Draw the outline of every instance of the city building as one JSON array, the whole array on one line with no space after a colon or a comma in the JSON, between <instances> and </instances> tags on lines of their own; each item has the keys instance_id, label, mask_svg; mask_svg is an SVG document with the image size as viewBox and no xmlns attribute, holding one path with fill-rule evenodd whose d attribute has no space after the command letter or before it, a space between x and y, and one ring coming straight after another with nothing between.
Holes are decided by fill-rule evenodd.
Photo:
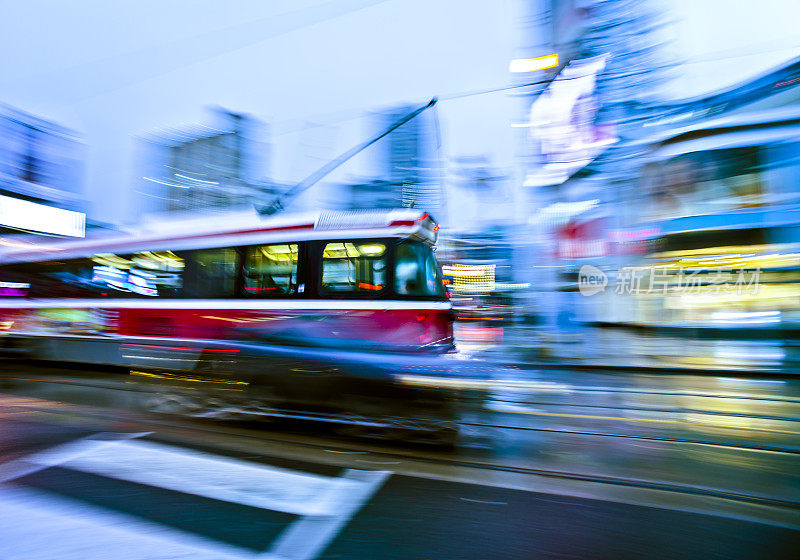
<instances>
[{"instance_id":1,"label":"city building","mask_svg":"<svg viewBox=\"0 0 800 560\"><path fill-rule=\"evenodd\" d=\"M260 176L257 169L266 157L252 140L254 121L247 116L220 110L216 115L221 122L214 127L202 126L163 135L151 142L151 155L146 163L147 173L143 178L142 193L151 198L151 202L144 207L151 213L172 214L180 213L228 211L269 204L282 189Z\"/></svg>"},{"instance_id":2,"label":"city building","mask_svg":"<svg viewBox=\"0 0 800 560\"><path fill-rule=\"evenodd\" d=\"M350 209L373 208L398 208L408 205L404 204L402 187L404 183L397 183L392 181L377 179L367 181L349 183L343 187L348 194L342 206Z\"/></svg>"},{"instance_id":3,"label":"city building","mask_svg":"<svg viewBox=\"0 0 800 560\"><path fill-rule=\"evenodd\" d=\"M618 278L624 275L635 281L635 291L630 283L606 296L604 317L613 322L662 327L690 325L697 328L766 327L795 328L800 324L800 293L797 288L800 244L800 188L800 102L800 86L791 80L797 75L797 61L791 61L780 68L735 87L687 103L675 114L692 116L678 119L682 126L664 129L662 124L676 121L664 117L655 123L661 127L648 141L638 185L619 206L620 226L608 234L625 239L636 235L645 243L636 247L620 245L614 257Z\"/></svg>"},{"instance_id":4,"label":"city building","mask_svg":"<svg viewBox=\"0 0 800 560\"><path fill-rule=\"evenodd\" d=\"M444 198L443 185L440 177L434 118L429 112L423 112L391 131L363 152L365 167L355 174L348 175L332 183L324 183L324 192L317 197L316 204L326 207L346 209L415 207L424 209L439 220L443 220ZM372 115L370 119L370 130L365 140L380 135L419 107L401 105Z\"/></svg>"},{"instance_id":5,"label":"city building","mask_svg":"<svg viewBox=\"0 0 800 560\"><path fill-rule=\"evenodd\" d=\"M800 137L794 118L800 99L800 62L795 58L759 74L770 54L753 66L739 65L735 75L752 76L732 86L731 73L720 70L732 65L739 55L719 56L711 51L687 53L694 61L677 58L663 29L689 32L688 43L714 49L715 30L705 26L703 36L693 36L691 26L718 14L709 5L698 9L643 0L617 2L530 0L519 43L518 57L528 60L559 54L557 66L513 75L521 103L518 127L525 178L521 186L528 207L529 243L517 246L517 281L537 280L528 305L554 320L565 308L581 322L712 325L716 319L734 324L727 315L713 315L726 306L746 319L760 320L762 312L777 313L783 321L796 315L792 289L777 288L775 276L763 277L776 297L720 298L711 306L707 294L694 299L652 292L652 284L641 279L646 296L615 293L615 283L628 292L633 288L625 277L633 268L676 267L679 253L690 259L726 244L747 248L749 270L757 267L762 255L787 251L798 228L789 207L797 203L795 139ZM587 264L601 268L610 278L606 293L585 299L577 292L580 269ZM677 84L705 92L691 98ZM675 16L668 22L658 14L665 7ZM673 291L677 277L672 277L661 286ZM735 259L718 255L720 263L733 263ZM689 232L704 229L703 240ZM781 274L789 274L784 258Z\"/></svg>"},{"instance_id":6,"label":"city building","mask_svg":"<svg viewBox=\"0 0 800 560\"><path fill-rule=\"evenodd\" d=\"M580 318L586 322L658 328L723 329L732 336L736 329L768 328L795 329L800 325L800 295L796 287L800 265L800 224L798 180L800 176L800 61L794 59L744 82L699 97L657 106L644 113L641 126L627 138L624 147L636 153L636 167L623 184L612 166L603 166L605 152L557 187L561 200L539 211L538 216L557 208L565 211L548 231L564 285L573 291L583 265L599 266L609 277L608 289L590 298L572 297L570 306L581 309Z\"/></svg>"},{"instance_id":7,"label":"city building","mask_svg":"<svg viewBox=\"0 0 800 560\"><path fill-rule=\"evenodd\" d=\"M377 157L379 182L385 188L391 188L397 192L397 199L401 206L423 208L435 215L441 210L443 203L443 194L437 171L436 135L435 124L431 112L424 112L392 131L377 144L379 152ZM381 131L389 127L417 108L410 106L399 106L377 114L377 130Z\"/></svg>"},{"instance_id":8,"label":"city building","mask_svg":"<svg viewBox=\"0 0 800 560\"><path fill-rule=\"evenodd\" d=\"M86 202L82 190L83 168L83 146L74 132L57 124L10 107L0 107L0 233L10 233L22 231L49 235L80 236L85 235L86 217Z\"/></svg>"}]
</instances>

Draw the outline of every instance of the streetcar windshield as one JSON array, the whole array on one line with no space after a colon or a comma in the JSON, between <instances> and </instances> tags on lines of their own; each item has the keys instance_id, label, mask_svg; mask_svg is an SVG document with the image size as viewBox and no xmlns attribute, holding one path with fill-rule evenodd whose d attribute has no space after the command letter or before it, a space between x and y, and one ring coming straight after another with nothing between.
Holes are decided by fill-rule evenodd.
<instances>
[{"instance_id":1,"label":"streetcar windshield","mask_svg":"<svg viewBox=\"0 0 800 560\"><path fill-rule=\"evenodd\" d=\"M399 245L396 252L395 273L395 289L398 295L419 296L444 296L444 288L439 267L432 250L428 247L418 243L408 242Z\"/></svg>"}]
</instances>

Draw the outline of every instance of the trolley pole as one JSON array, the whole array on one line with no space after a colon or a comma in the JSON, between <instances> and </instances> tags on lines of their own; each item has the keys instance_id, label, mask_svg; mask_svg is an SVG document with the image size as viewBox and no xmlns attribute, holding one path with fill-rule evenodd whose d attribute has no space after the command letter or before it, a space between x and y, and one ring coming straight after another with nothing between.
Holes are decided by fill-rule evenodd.
<instances>
[{"instance_id":1,"label":"trolley pole","mask_svg":"<svg viewBox=\"0 0 800 560\"><path fill-rule=\"evenodd\" d=\"M274 200L267 207L258 208L259 213L263 215L272 215L282 210L296 197L314 185L337 168L364 150L407 122L411 120L437 103L437 98L433 97L431 101L399 119L379 134L368 140L352 148L329 162L295 185L282 195Z\"/></svg>"}]
</instances>

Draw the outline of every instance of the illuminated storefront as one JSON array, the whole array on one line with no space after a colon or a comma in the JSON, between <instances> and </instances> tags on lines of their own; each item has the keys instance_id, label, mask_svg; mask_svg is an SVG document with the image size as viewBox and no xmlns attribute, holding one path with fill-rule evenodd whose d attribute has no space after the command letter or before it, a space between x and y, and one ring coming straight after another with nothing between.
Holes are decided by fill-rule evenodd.
<instances>
[{"instance_id":1,"label":"illuminated storefront","mask_svg":"<svg viewBox=\"0 0 800 560\"><path fill-rule=\"evenodd\" d=\"M629 202L639 227L651 230L644 258L626 259L616 272L616 290L607 296L615 309L615 321L656 326L739 327L783 327L800 325L800 189L800 108L787 108L776 111L732 117L682 130L654 144L649 163L644 167L637 195Z\"/></svg>"}]
</instances>

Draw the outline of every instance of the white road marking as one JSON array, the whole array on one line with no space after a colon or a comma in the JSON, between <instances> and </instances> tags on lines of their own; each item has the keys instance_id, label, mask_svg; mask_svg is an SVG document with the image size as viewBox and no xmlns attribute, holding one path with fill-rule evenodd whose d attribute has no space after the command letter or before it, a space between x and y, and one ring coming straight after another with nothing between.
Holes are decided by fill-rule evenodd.
<instances>
[{"instance_id":1,"label":"white road marking","mask_svg":"<svg viewBox=\"0 0 800 560\"><path fill-rule=\"evenodd\" d=\"M379 488L392 472L349 469L340 477L321 476L244 461L147 441L131 441L145 434L127 434L115 439L87 438L51 448L0 467L0 482L6 482L56 465L113 478L239 504L293 514L300 516L279 535L270 549L260 554L126 515L114 513L73 500L53 497L38 491L16 490L0 487L0 542L12 545L15 554L2 556L3 560L51 558L82 559L102 557L113 548L115 560L140 559L144 560L193 558L299 560L311 560L321 553Z\"/></svg>"},{"instance_id":2,"label":"white road marking","mask_svg":"<svg viewBox=\"0 0 800 560\"><path fill-rule=\"evenodd\" d=\"M371 497L392 473L387 471L364 471L351 469L341 478L359 483L357 489L339 496L339 507L337 515L323 516L308 516L293 523L291 527L281 534L268 554L274 557L295 560L310 560L317 557L325 549L352 517ZM345 487L340 487L340 491Z\"/></svg>"},{"instance_id":3,"label":"white road marking","mask_svg":"<svg viewBox=\"0 0 800 560\"><path fill-rule=\"evenodd\" d=\"M474 499L473 499L461 497L459 499L463 501L477 503L492 505L507 505L507 502L494 501L490 501Z\"/></svg>"},{"instance_id":4,"label":"white road marking","mask_svg":"<svg viewBox=\"0 0 800 560\"><path fill-rule=\"evenodd\" d=\"M209 454L146 441L131 441L77 457L64 463L66 467L113 478L255 507L299 515L332 515L337 507L335 495L340 485L345 493L356 489L358 483L337 478L308 474L230 458L219 458Z\"/></svg>"},{"instance_id":5,"label":"white road marking","mask_svg":"<svg viewBox=\"0 0 800 560\"><path fill-rule=\"evenodd\" d=\"M3 486L0 490L0 540L2 544L0 556L4 560L93 560L112 557L116 560L241 560L254 557L252 553L244 555L241 548L113 511L39 491Z\"/></svg>"},{"instance_id":6,"label":"white road marking","mask_svg":"<svg viewBox=\"0 0 800 560\"><path fill-rule=\"evenodd\" d=\"M78 458L83 455L94 453L102 449L121 444L127 440L142 437L150 434L153 432L142 432L126 434L113 434L114 439L102 439L103 434L98 434L59 445L34 454L28 455L22 458L4 463L0 466L0 483L8 482L13 480Z\"/></svg>"}]
</instances>

